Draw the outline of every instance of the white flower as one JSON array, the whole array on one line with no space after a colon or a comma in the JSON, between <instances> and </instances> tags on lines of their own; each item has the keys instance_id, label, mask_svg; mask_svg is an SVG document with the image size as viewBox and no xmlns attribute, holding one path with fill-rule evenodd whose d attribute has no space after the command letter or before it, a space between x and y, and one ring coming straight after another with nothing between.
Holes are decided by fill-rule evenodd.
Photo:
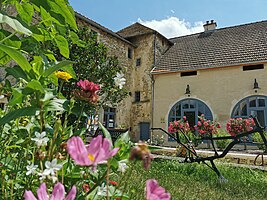
<instances>
[{"instance_id":1,"label":"white flower","mask_svg":"<svg viewBox=\"0 0 267 200\"><path fill-rule=\"evenodd\" d=\"M26 174L27 176L31 174L35 174L36 170L38 167L38 165L34 165L33 163L27 166L26 167L27 171Z\"/></svg>"},{"instance_id":2,"label":"white flower","mask_svg":"<svg viewBox=\"0 0 267 200\"><path fill-rule=\"evenodd\" d=\"M107 192L107 188L105 184L103 183L102 185L98 187L97 194L99 196L106 196Z\"/></svg>"},{"instance_id":3,"label":"white flower","mask_svg":"<svg viewBox=\"0 0 267 200\"><path fill-rule=\"evenodd\" d=\"M121 89L122 89L126 82L126 80L123 76L125 75L121 73L121 74L117 72L116 77L114 79L116 87L117 86Z\"/></svg>"},{"instance_id":4,"label":"white flower","mask_svg":"<svg viewBox=\"0 0 267 200\"><path fill-rule=\"evenodd\" d=\"M48 141L49 141L49 138L45 137L46 136L46 132L44 130L41 134L37 132L35 132L35 134L36 138L32 138L31 140L35 141L38 147L45 146L46 146Z\"/></svg>"},{"instance_id":5,"label":"white flower","mask_svg":"<svg viewBox=\"0 0 267 200\"><path fill-rule=\"evenodd\" d=\"M128 167L126 163L126 161L119 161L118 164L119 164L117 172L118 171L122 173L124 173Z\"/></svg>"},{"instance_id":6,"label":"white flower","mask_svg":"<svg viewBox=\"0 0 267 200\"><path fill-rule=\"evenodd\" d=\"M46 161L45 164L46 169L44 170L43 174L46 175L46 176L52 174L50 175L54 176L56 171L60 170L62 168L62 164L57 164L57 159L53 159L52 162Z\"/></svg>"},{"instance_id":7,"label":"white flower","mask_svg":"<svg viewBox=\"0 0 267 200\"><path fill-rule=\"evenodd\" d=\"M40 176L39 180L42 182L47 178L52 180L53 184L54 183L58 181L58 178L56 176L52 176L44 174L44 172L42 173L38 173L39 177Z\"/></svg>"}]
</instances>

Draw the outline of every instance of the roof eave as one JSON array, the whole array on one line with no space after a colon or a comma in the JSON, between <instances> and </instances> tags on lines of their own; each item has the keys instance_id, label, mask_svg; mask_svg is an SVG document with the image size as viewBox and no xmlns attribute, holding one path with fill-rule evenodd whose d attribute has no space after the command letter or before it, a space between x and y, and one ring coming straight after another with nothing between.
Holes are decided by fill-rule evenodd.
<instances>
[{"instance_id":1,"label":"roof eave","mask_svg":"<svg viewBox=\"0 0 267 200\"><path fill-rule=\"evenodd\" d=\"M112 31L99 25L95 22L94 21L89 19L81 14L75 11L75 16L80 19L88 23L96 28L101 30L121 40L125 42L134 47L136 47L136 45L135 45L129 41Z\"/></svg>"},{"instance_id":2,"label":"roof eave","mask_svg":"<svg viewBox=\"0 0 267 200\"><path fill-rule=\"evenodd\" d=\"M203 70L210 69L224 68L231 67L243 66L247 65L262 64L266 64L267 62L267 60L263 60L261 61L250 62L248 63L246 62L233 64L231 65L224 65L214 66L199 68L190 69L178 70L158 70L153 68L151 72L149 72L153 75L160 74L173 73L189 71Z\"/></svg>"}]
</instances>

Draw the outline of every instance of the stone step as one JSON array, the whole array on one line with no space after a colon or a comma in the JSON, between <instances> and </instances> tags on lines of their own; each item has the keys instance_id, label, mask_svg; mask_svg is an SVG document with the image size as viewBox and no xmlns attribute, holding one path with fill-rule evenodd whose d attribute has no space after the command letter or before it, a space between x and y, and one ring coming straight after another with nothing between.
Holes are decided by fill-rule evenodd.
<instances>
[{"instance_id":1,"label":"stone step","mask_svg":"<svg viewBox=\"0 0 267 200\"><path fill-rule=\"evenodd\" d=\"M222 158L217 159L215 160L239 164L267 166L267 154L265 154L261 151L257 150L247 150L245 151L231 151L226 154L227 155ZM164 147L159 147L161 148L152 152L155 154L160 155L171 156L175 157L177 154L177 150L176 148ZM205 157L213 156L214 155L214 151L203 149L196 150L198 156ZM223 151L218 151L219 156L222 152Z\"/></svg>"}]
</instances>

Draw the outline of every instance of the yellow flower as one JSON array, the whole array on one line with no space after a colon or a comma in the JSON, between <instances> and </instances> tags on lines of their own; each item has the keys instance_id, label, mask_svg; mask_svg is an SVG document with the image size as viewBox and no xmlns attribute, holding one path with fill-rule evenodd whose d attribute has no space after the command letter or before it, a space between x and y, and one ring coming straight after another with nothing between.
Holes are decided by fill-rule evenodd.
<instances>
[{"instance_id":1,"label":"yellow flower","mask_svg":"<svg viewBox=\"0 0 267 200\"><path fill-rule=\"evenodd\" d=\"M69 73L61 71L58 71L54 73L56 74L54 75L58 76L56 77L62 79L66 81L67 81L73 77L69 74Z\"/></svg>"}]
</instances>

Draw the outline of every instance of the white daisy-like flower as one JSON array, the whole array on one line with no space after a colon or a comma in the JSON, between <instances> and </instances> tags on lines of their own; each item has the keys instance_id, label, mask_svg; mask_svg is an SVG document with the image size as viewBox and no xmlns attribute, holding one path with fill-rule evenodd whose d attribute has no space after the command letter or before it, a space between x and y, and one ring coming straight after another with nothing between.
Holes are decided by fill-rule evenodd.
<instances>
[{"instance_id":1,"label":"white daisy-like flower","mask_svg":"<svg viewBox=\"0 0 267 200\"><path fill-rule=\"evenodd\" d=\"M41 132L43 133L35 132L35 136L37 137L30 139L34 141L35 141L38 147L45 146L46 146L48 141L49 141L49 138L48 137L44 137L46 136L46 132L45 131Z\"/></svg>"},{"instance_id":2,"label":"white daisy-like flower","mask_svg":"<svg viewBox=\"0 0 267 200\"><path fill-rule=\"evenodd\" d=\"M125 172L128 167L126 163L126 161L122 160L124 161L120 161L119 160L118 165L119 163L117 171L122 172L120 173L125 173Z\"/></svg>"},{"instance_id":3,"label":"white daisy-like flower","mask_svg":"<svg viewBox=\"0 0 267 200\"><path fill-rule=\"evenodd\" d=\"M35 174L36 172L37 167L38 169L38 165L34 165L34 163L31 164L27 166L26 167L27 171L26 174L27 176L31 174Z\"/></svg>"},{"instance_id":4,"label":"white daisy-like flower","mask_svg":"<svg viewBox=\"0 0 267 200\"><path fill-rule=\"evenodd\" d=\"M102 185L98 187L97 194L99 196L106 196L107 192L107 188L105 184L103 182Z\"/></svg>"},{"instance_id":5,"label":"white daisy-like flower","mask_svg":"<svg viewBox=\"0 0 267 200\"><path fill-rule=\"evenodd\" d=\"M45 162L45 166L46 168L43 173L43 174L47 176L50 175L54 176L56 171L60 170L62 168L62 164L57 164L57 160L56 158L51 161L52 162L47 161Z\"/></svg>"},{"instance_id":6,"label":"white daisy-like flower","mask_svg":"<svg viewBox=\"0 0 267 200\"><path fill-rule=\"evenodd\" d=\"M124 78L124 74L120 73L117 72L116 77L114 79L116 87L117 86L121 89L122 89L126 82L126 79Z\"/></svg>"}]
</instances>

